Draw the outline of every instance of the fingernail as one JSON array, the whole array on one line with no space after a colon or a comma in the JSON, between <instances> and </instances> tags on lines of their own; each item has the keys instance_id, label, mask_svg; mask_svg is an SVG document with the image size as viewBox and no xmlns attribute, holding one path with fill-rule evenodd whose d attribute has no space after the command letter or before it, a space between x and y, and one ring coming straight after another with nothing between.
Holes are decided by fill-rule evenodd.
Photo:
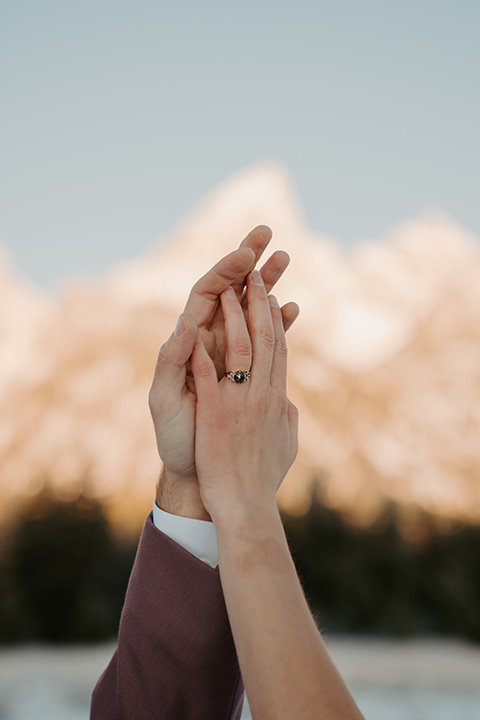
<instances>
[{"instance_id":1,"label":"fingernail","mask_svg":"<svg viewBox=\"0 0 480 720\"><path fill-rule=\"evenodd\" d=\"M279 304L277 299L274 295L270 294L269 297L270 304L274 307L278 308L279 306Z\"/></svg>"},{"instance_id":2,"label":"fingernail","mask_svg":"<svg viewBox=\"0 0 480 720\"><path fill-rule=\"evenodd\" d=\"M183 314L181 314L178 319L173 335L177 338L181 336L185 330L186 328L185 320L184 319Z\"/></svg>"},{"instance_id":3,"label":"fingernail","mask_svg":"<svg viewBox=\"0 0 480 720\"><path fill-rule=\"evenodd\" d=\"M252 283L256 285L262 286L264 285L263 280L261 273L257 270L253 270L251 273L251 279Z\"/></svg>"},{"instance_id":4,"label":"fingernail","mask_svg":"<svg viewBox=\"0 0 480 720\"><path fill-rule=\"evenodd\" d=\"M224 290L224 294L227 298L232 299L236 299L236 295L235 292L231 286L230 286Z\"/></svg>"}]
</instances>

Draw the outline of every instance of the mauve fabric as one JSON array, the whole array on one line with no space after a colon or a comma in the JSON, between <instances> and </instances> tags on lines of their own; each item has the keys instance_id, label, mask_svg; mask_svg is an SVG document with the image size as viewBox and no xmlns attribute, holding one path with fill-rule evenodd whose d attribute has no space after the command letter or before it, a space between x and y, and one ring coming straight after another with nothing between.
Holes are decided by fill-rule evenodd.
<instances>
[{"instance_id":1,"label":"mauve fabric","mask_svg":"<svg viewBox=\"0 0 480 720\"><path fill-rule=\"evenodd\" d=\"M155 527L150 513L144 526L127 591L120 624L117 651L93 690L90 720L239 720L242 710L244 690L218 572L191 554Z\"/></svg>"}]
</instances>

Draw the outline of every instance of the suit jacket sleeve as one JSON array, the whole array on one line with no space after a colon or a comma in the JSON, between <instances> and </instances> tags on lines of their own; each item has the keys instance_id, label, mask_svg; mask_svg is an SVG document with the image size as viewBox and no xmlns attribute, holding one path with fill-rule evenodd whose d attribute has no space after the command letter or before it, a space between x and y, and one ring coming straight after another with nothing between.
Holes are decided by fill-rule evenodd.
<instances>
[{"instance_id":1,"label":"suit jacket sleeve","mask_svg":"<svg viewBox=\"0 0 480 720\"><path fill-rule=\"evenodd\" d=\"M127 591L120 624L117 651L93 690L90 720L239 720L243 702L243 686L218 572L191 554L155 527L150 513L144 526Z\"/></svg>"}]
</instances>

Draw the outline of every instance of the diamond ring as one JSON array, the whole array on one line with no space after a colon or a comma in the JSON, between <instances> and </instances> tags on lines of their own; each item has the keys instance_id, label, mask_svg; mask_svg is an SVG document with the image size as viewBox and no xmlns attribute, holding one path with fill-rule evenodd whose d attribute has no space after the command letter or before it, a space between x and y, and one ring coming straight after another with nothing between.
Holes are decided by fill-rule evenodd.
<instances>
[{"instance_id":1,"label":"diamond ring","mask_svg":"<svg viewBox=\"0 0 480 720\"><path fill-rule=\"evenodd\" d=\"M233 382L240 384L248 381L250 377L250 371L235 370L237 371L225 371L225 375Z\"/></svg>"}]
</instances>

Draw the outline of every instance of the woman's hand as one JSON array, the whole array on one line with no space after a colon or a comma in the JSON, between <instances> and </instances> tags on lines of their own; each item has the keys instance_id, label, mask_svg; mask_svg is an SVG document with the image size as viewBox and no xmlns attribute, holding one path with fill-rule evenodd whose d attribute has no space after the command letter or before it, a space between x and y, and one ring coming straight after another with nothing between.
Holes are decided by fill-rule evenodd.
<instances>
[{"instance_id":1,"label":"woman's hand","mask_svg":"<svg viewBox=\"0 0 480 720\"><path fill-rule=\"evenodd\" d=\"M329 656L303 594L276 506L275 494L297 453L297 412L286 396L286 346L281 311L273 296L269 300L260 273L253 271L247 279L248 325L234 291L224 290L221 300L225 318L227 370L251 371L251 380L237 384L225 376L218 382L215 368L200 337L196 342L191 362L197 390L195 452L201 498L215 525L221 583L241 671L253 717L259 719L294 720L364 720Z\"/></svg>"},{"instance_id":2,"label":"woman's hand","mask_svg":"<svg viewBox=\"0 0 480 720\"><path fill-rule=\"evenodd\" d=\"M225 362L227 371L251 371L251 379L239 384L224 376L218 383L217 372L200 336L197 340L191 360L197 395L195 441L195 460L203 504L214 521L220 515L223 520L238 509L275 505L276 492L297 454L297 411L286 395L287 350L282 313L275 298L267 296L267 290L260 273L254 270L247 279L248 324L235 292L231 287L222 293L221 301L225 322L226 346Z\"/></svg>"}]
</instances>

